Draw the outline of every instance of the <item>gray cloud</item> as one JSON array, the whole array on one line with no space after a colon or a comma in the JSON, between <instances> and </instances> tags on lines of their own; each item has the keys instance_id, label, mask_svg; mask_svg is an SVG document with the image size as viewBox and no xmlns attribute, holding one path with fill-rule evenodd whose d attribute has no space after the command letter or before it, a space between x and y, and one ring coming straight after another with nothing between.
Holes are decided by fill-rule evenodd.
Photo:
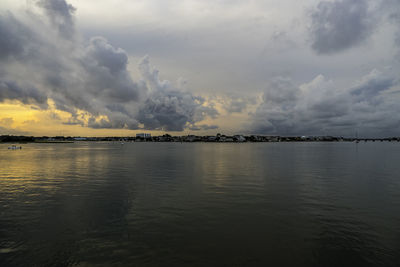
<instances>
[{"instance_id":1,"label":"gray cloud","mask_svg":"<svg viewBox=\"0 0 400 267\"><path fill-rule=\"evenodd\" d=\"M358 102L363 102L376 103L378 97L381 93L395 85L397 81L390 77L384 76L380 71L374 70L361 80L359 84L355 86L350 90L354 100Z\"/></svg>"},{"instance_id":2,"label":"gray cloud","mask_svg":"<svg viewBox=\"0 0 400 267\"><path fill-rule=\"evenodd\" d=\"M245 1L232 4L219 4L204 14L197 8L186 10L187 4L179 4L168 10L160 9L159 16L153 16L154 6L158 6L158 0L149 5L125 4L123 11L125 18L110 10L103 17L105 2L80 11L82 29L87 37L83 40L75 26L75 9L64 0L35 0L37 6L26 14L5 12L0 14L0 101L17 100L38 108L46 108L47 99L53 100L57 108L72 115L63 123L95 128L151 129L156 130L212 130L215 125L206 125L201 121L206 118L216 118L219 114L211 102L230 113L248 113L256 103L252 97L269 80L268 85L258 100L262 102L251 116L253 132L282 134L309 133L351 133L356 128L378 132L378 128L389 134L398 128L393 114L397 113L398 83L393 74L386 74L375 71L356 82L350 82L372 68L382 69L388 64L398 69L391 44L395 31L400 35L400 5L398 0L343 0L313 1L304 3L320 2L310 12L311 25L309 32L314 53L310 54L309 45L304 42L305 16L297 12L305 4L298 1L277 1L267 4L257 1L250 5ZM151 66L148 57L140 61L136 78L130 74L131 57L139 58L150 53L168 79L182 75L188 78L195 89L202 91L201 97L178 83L162 80L159 72ZM230 125L232 131L243 130L238 121ZM195 2L206 9L213 1ZM221 98L211 99L204 96L215 92ZM327 80L324 76L315 76L319 73L334 78L335 82ZM132 12L136 12L135 20L126 22ZM369 37L372 41L368 46L360 47ZM320 57L319 54L335 54L335 57ZM337 53L352 48L351 53ZM400 36L397 40L400 49Z\"/></svg>"},{"instance_id":3,"label":"gray cloud","mask_svg":"<svg viewBox=\"0 0 400 267\"><path fill-rule=\"evenodd\" d=\"M336 0L331 2L325 1L321 1L311 13L311 23L310 32L312 40L312 47L318 54L331 54L350 48L359 44L366 40L371 34L373 30L375 22L374 14L368 11L368 0Z\"/></svg>"},{"instance_id":4,"label":"gray cloud","mask_svg":"<svg viewBox=\"0 0 400 267\"><path fill-rule=\"evenodd\" d=\"M93 37L85 44L77 38L74 23L74 8L63 0L43 0L36 3L44 10L50 23L42 23L42 16L32 13L25 24L9 13L0 17L0 63L0 78L5 77L0 82L0 101L11 100L18 100L25 104L34 104L46 109L48 99L53 99L56 108L72 114L70 119L63 123L72 125L76 124L93 128L103 128L138 129L142 123L146 129L156 130L181 131L196 124L207 117L215 117L219 113L211 106L205 106L205 99L187 91L174 88L169 81L160 81L158 71L151 66L147 56L138 65L142 78L137 81L133 80L128 70L129 59L125 51L112 45L103 37ZM22 78L24 83L35 85L22 87L13 81ZM16 66L10 69L5 63ZM46 36L39 33L46 30Z\"/></svg>"},{"instance_id":5,"label":"gray cloud","mask_svg":"<svg viewBox=\"0 0 400 267\"><path fill-rule=\"evenodd\" d=\"M114 101L118 103L122 102L139 101L140 90L146 90L132 80L128 71L127 70L128 58L126 53L122 49L113 47L104 37L93 37L85 50L85 58L81 61L87 75L86 76L84 81L86 90L90 91L90 93L97 95L97 98L102 98L108 101Z\"/></svg>"},{"instance_id":6,"label":"gray cloud","mask_svg":"<svg viewBox=\"0 0 400 267\"><path fill-rule=\"evenodd\" d=\"M298 97L298 92L290 79L282 77L277 77L270 80L268 87L267 85L268 90L263 94L263 99L266 104L279 104L282 109L290 109Z\"/></svg>"},{"instance_id":7,"label":"gray cloud","mask_svg":"<svg viewBox=\"0 0 400 267\"><path fill-rule=\"evenodd\" d=\"M193 131L206 130L214 130L220 128L216 125L211 125L204 124L200 125L194 125L188 128Z\"/></svg>"},{"instance_id":8,"label":"gray cloud","mask_svg":"<svg viewBox=\"0 0 400 267\"><path fill-rule=\"evenodd\" d=\"M400 2L396 0L384 0L382 4L382 9L385 14L388 14L388 18L390 22L394 24L397 30L396 33L395 41L396 45L400 48Z\"/></svg>"},{"instance_id":9,"label":"gray cloud","mask_svg":"<svg viewBox=\"0 0 400 267\"><path fill-rule=\"evenodd\" d=\"M47 96L40 91L36 88L32 87L23 87L19 86L16 82L12 81L4 81L0 80L0 102L3 102L5 100L16 100L20 101L25 104L35 104L43 108L47 108Z\"/></svg>"},{"instance_id":10,"label":"gray cloud","mask_svg":"<svg viewBox=\"0 0 400 267\"><path fill-rule=\"evenodd\" d=\"M33 48L30 44L31 39L34 39L34 36L30 29L23 24L18 21L9 11L4 14L0 14L0 60L10 60L15 58L20 59L25 55L31 53Z\"/></svg>"},{"instance_id":11,"label":"gray cloud","mask_svg":"<svg viewBox=\"0 0 400 267\"><path fill-rule=\"evenodd\" d=\"M152 129L172 131L182 131L187 125L193 125L208 116L213 117L218 115L217 111L212 107L207 107L203 105L205 101L202 97L194 96L188 92L183 92L173 88L168 81L160 81L158 75L158 71L150 66L148 57L144 57L140 63L139 66L141 73L150 90L149 96L140 109L139 114L139 121L142 122L147 129Z\"/></svg>"},{"instance_id":12,"label":"gray cloud","mask_svg":"<svg viewBox=\"0 0 400 267\"><path fill-rule=\"evenodd\" d=\"M226 111L230 113L241 113L245 111L249 105L253 105L256 104L256 99L255 97L247 96L240 96L231 94L226 96L220 101Z\"/></svg>"},{"instance_id":13,"label":"gray cloud","mask_svg":"<svg viewBox=\"0 0 400 267\"><path fill-rule=\"evenodd\" d=\"M40 0L36 3L42 8L43 8L51 22L58 30L61 35L66 38L72 38L74 34L74 19L73 14L76 9L70 4L69 4L64 0Z\"/></svg>"},{"instance_id":14,"label":"gray cloud","mask_svg":"<svg viewBox=\"0 0 400 267\"><path fill-rule=\"evenodd\" d=\"M297 86L288 79L277 79L273 84L276 88L268 88L263 95L263 100L252 117L252 132L268 134L303 135L324 134L353 135L357 129L360 133L371 136L381 136L385 134L394 134L400 130L400 120L392 115L398 113L400 108L395 104L396 98L391 95L400 93L394 89L400 84L392 75L386 75L379 71L374 70L358 81L354 86L344 89L336 88L333 82L320 75L308 83ZM287 95L287 100L280 96ZM283 89L284 93L277 92Z\"/></svg>"}]
</instances>

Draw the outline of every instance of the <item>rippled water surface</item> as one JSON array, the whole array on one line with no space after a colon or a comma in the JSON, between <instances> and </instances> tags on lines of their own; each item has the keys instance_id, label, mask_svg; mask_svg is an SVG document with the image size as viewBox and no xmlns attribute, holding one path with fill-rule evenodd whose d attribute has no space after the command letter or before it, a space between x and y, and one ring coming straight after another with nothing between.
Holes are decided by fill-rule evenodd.
<instances>
[{"instance_id":1,"label":"rippled water surface","mask_svg":"<svg viewBox=\"0 0 400 267\"><path fill-rule=\"evenodd\" d=\"M0 145L0 266L231 266L400 266L400 143L247 143L243 144L175 143L78 143L69 144L24 144L22 150L7 150L8 145Z\"/></svg>"}]
</instances>

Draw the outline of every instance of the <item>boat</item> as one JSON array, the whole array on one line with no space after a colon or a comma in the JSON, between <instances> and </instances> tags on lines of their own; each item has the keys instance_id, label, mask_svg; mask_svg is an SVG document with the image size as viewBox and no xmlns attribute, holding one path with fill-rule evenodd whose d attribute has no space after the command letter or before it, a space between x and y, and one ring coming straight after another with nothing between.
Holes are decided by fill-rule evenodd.
<instances>
[{"instance_id":1,"label":"boat","mask_svg":"<svg viewBox=\"0 0 400 267\"><path fill-rule=\"evenodd\" d=\"M22 148L22 146L19 146L13 145L9 147L8 148L8 149L13 150L23 149Z\"/></svg>"}]
</instances>

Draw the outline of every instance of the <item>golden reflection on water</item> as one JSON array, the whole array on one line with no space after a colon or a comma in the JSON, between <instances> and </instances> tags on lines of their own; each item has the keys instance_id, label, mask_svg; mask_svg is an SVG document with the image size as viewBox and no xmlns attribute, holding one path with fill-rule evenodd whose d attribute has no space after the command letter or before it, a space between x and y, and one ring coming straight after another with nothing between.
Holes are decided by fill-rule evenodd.
<instances>
[{"instance_id":1,"label":"golden reflection on water","mask_svg":"<svg viewBox=\"0 0 400 267\"><path fill-rule=\"evenodd\" d=\"M30 196L34 196L40 194L37 192L39 189L41 194L54 194L59 190L61 185L65 183L83 183L82 179L89 179L91 171L100 171L107 168L109 161L109 153L100 153L102 149L96 149L84 144L24 144L22 150L7 150L8 145L1 144L0 147L0 194L7 194L16 198L21 192ZM71 181L64 181L69 178Z\"/></svg>"},{"instance_id":2,"label":"golden reflection on water","mask_svg":"<svg viewBox=\"0 0 400 267\"><path fill-rule=\"evenodd\" d=\"M265 179L263 179L263 174L268 174L268 165L264 163L263 168L255 168L254 165L259 163L261 159L256 156L256 153L249 153L249 149L239 144L233 146L229 144L201 144L197 146L196 155L202 158L197 161L200 165L199 167L203 176L202 182L208 189L221 194L225 193L226 188L230 188L238 184L250 186L265 186Z\"/></svg>"}]
</instances>

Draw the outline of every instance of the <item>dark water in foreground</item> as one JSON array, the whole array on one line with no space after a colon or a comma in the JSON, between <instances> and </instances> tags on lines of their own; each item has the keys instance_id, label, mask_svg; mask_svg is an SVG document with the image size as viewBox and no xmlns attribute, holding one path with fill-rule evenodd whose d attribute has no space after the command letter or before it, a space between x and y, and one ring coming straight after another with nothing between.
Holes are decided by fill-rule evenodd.
<instances>
[{"instance_id":1,"label":"dark water in foreground","mask_svg":"<svg viewBox=\"0 0 400 267\"><path fill-rule=\"evenodd\" d=\"M283 143L219 144L131 143L123 145L116 143L76 143L72 144L26 144L21 151L8 151L6 145L0 145L0 266L94 266L273 266L400 266L400 143Z\"/></svg>"}]
</instances>

